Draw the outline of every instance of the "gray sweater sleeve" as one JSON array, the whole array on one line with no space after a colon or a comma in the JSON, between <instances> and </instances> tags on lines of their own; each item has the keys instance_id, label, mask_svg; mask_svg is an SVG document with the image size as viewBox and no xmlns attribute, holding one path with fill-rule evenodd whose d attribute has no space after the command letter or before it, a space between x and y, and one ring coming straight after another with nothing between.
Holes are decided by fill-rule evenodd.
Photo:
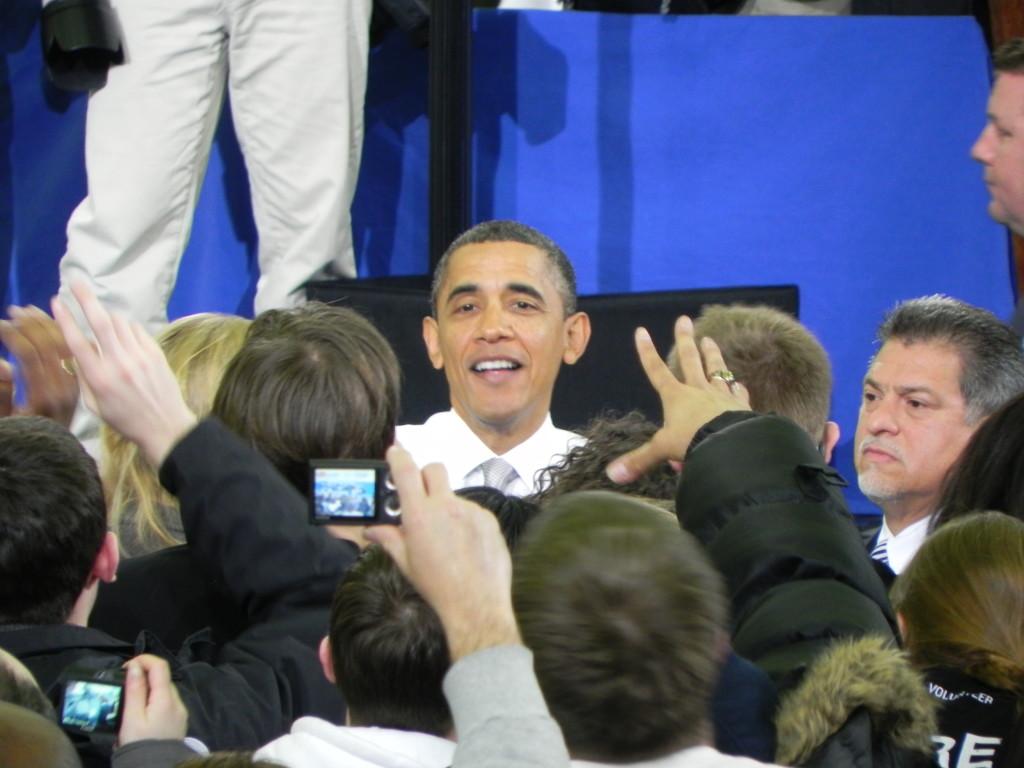
<instances>
[{"instance_id":1,"label":"gray sweater sleeve","mask_svg":"<svg viewBox=\"0 0 1024 768\"><path fill-rule=\"evenodd\" d=\"M525 647L509 645L489 648L464 657L451 667L444 680L444 690L454 718L457 742L452 768L552 768L569 766L569 758L560 729L551 716L537 683L532 664L532 654Z\"/></svg>"}]
</instances>

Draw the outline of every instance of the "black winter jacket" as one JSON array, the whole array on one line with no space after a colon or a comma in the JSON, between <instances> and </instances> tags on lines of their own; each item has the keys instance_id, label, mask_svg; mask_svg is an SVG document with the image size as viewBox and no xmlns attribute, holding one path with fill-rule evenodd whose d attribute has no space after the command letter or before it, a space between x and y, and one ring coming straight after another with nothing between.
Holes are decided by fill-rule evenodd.
<instances>
[{"instance_id":1,"label":"black winter jacket","mask_svg":"<svg viewBox=\"0 0 1024 768\"><path fill-rule=\"evenodd\" d=\"M810 663L836 638L868 636L895 637L895 621L884 586L875 571L850 516L841 491L846 482L825 462L803 430L786 418L733 411L716 418L699 431L687 453L676 498L676 511L682 526L696 536L724 576L732 606L732 642L737 653L764 668L782 692L796 684Z\"/></svg>"}]
</instances>

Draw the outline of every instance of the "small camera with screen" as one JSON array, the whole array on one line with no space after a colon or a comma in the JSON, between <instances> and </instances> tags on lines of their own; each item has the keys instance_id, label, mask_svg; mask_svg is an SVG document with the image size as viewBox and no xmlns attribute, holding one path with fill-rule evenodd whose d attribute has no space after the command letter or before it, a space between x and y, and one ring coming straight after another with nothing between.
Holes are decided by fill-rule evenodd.
<instances>
[{"instance_id":1,"label":"small camera with screen","mask_svg":"<svg viewBox=\"0 0 1024 768\"><path fill-rule=\"evenodd\" d=\"M104 669L72 668L62 675L64 683L61 696L59 715L60 723L63 729L70 732L89 735L94 734L116 734L119 729L123 710L125 673L119 668Z\"/></svg>"},{"instance_id":2,"label":"small camera with screen","mask_svg":"<svg viewBox=\"0 0 1024 768\"><path fill-rule=\"evenodd\" d=\"M365 460L324 459L310 461L310 519L313 524L344 524L355 525L400 524L401 518L398 495L391 482L387 464L383 461Z\"/></svg>"}]
</instances>

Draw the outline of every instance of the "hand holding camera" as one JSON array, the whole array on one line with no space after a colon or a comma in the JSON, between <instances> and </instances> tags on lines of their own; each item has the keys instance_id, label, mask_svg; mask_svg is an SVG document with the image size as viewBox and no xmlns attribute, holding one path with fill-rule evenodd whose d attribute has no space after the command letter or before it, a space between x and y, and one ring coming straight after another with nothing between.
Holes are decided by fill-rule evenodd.
<instances>
[{"instance_id":1,"label":"hand holding camera","mask_svg":"<svg viewBox=\"0 0 1024 768\"><path fill-rule=\"evenodd\" d=\"M77 373L87 406L112 428L137 445L153 466L160 466L172 447L194 427L197 420L182 396L180 387L160 347L139 324L104 308L90 288L83 283L73 283L71 289L82 310L95 341L86 338L68 307L56 296L51 303L54 316L77 365Z\"/></svg>"},{"instance_id":2,"label":"hand holding camera","mask_svg":"<svg viewBox=\"0 0 1024 768\"><path fill-rule=\"evenodd\" d=\"M310 521L315 524L360 526L401 523L401 513L397 491L391 480L386 462L373 460L322 459L310 461Z\"/></svg>"},{"instance_id":3,"label":"hand holding camera","mask_svg":"<svg viewBox=\"0 0 1024 768\"><path fill-rule=\"evenodd\" d=\"M453 662L475 651L492 646L521 643L511 606L511 558L496 518L491 512L456 495L450 488L444 467L437 464L428 465L421 472L407 452L399 446L391 446L387 455L393 481L402 501L402 526L373 526L366 530L366 538L382 546L421 595L436 611L445 630Z\"/></svg>"},{"instance_id":4,"label":"hand holding camera","mask_svg":"<svg viewBox=\"0 0 1024 768\"><path fill-rule=\"evenodd\" d=\"M188 713L172 681L168 662L158 657L144 654L130 660L126 665L124 711L120 727L118 741L121 746L145 739L184 739L187 729Z\"/></svg>"}]
</instances>

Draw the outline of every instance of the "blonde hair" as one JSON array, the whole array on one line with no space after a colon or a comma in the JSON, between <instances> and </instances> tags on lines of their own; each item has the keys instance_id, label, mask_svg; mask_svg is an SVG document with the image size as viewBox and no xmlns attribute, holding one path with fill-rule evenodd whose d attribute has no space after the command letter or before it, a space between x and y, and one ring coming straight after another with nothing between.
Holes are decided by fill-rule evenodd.
<instances>
[{"instance_id":1,"label":"blonde hair","mask_svg":"<svg viewBox=\"0 0 1024 768\"><path fill-rule=\"evenodd\" d=\"M770 306L708 305L694 323L694 336L697 341L709 336L719 345L725 363L738 380L749 389L751 409L764 413L775 413L792 419L807 432L816 444L822 440L829 413L832 384L831 365L826 351L814 335L794 317ZM666 363L677 378L683 378L677 350L672 347Z\"/></svg>"},{"instance_id":2,"label":"blonde hair","mask_svg":"<svg viewBox=\"0 0 1024 768\"><path fill-rule=\"evenodd\" d=\"M942 666L955 668L991 686L1012 692L1024 698L1024 522L1000 512L983 512L957 519L945 525L929 537L894 585L891 596L893 606L903 618L905 643L913 661L919 667Z\"/></svg>"},{"instance_id":3,"label":"blonde hair","mask_svg":"<svg viewBox=\"0 0 1024 768\"><path fill-rule=\"evenodd\" d=\"M118 532L124 552L129 555L139 555L183 543L177 500L160 486L157 474L133 444L103 424L101 428L102 477L112 527ZM203 313L183 317L170 324L157 338L190 408L200 418L208 414L225 368L243 344L251 321L241 317L211 313Z\"/></svg>"}]
</instances>

